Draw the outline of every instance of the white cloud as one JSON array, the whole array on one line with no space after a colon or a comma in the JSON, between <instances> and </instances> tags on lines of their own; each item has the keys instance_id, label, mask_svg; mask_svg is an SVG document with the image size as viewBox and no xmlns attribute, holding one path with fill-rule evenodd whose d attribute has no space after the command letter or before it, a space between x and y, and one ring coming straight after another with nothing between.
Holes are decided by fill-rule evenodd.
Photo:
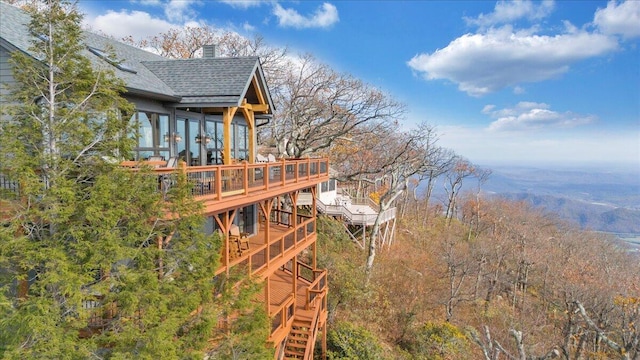
<instances>
[{"instance_id":1,"label":"white cloud","mask_svg":"<svg viewBox=\"0 0 640 360\"><path fill-rule=\"evenodd\" d=\"M125 10L118 12L110 10L106 14L98 16L94 18L86 18L85 20L91 28L93 30L101 31L116 38L123 38L127 36L131 36L137 39L145 38L156 35L167 30L175 25L169 22L156 18L152 17L149 13L140 11L133 11L129 12Z\"/></svg>"},{"instance_id":2,"label":"white cloud","mask_svg":"<svg viewBox=\"0 0 640 360\"><path fill-rule=\"evenodd\" d=\"M251 7L256 7L261 5L264 3L272 1L270 0L220 0L221 3L224 3L234 8L247 9Z\"/></svg>"},{"instance_id":3,"label":"white cloud","mask_svg":"<svg viewBox=\"0 0 640 360\"><path fill-rule=\"evenodd\" d=\"M548 128L571 128L588 124L594 122L597 118L592 115L582 115L571 112L558 112L551 110L549 105L544 103L526 102L520 102L515 107L496 110L494 105L488 105L483 108L482 112L488 115L495 120L490 124L487 130L494 132L507 131L521 131L538 130Z\"/></svg>"},{"instance_id":4,"label":"white cloud","mask_svg":"<svg viewBox=\"0 0 640 360\"><path fill-rule=\"evenodd\" d=\"M329 27L339 21L339 18L337 8L333 5L329 3L324 3L321 7L320 6L312 16L303 16L295 10L290 8L286 9L279 4L275 3L273 11L274 15L278 18L280 26L284 27L305 28L324 28Z\"/></svg>"},{"instance_id":5,"label":"white cloud","mask_svg":"<svg viewBox=\"0 0 640 360\"><path fill-rule=\"evenodd\" d=\"M133 1L134 3L138 3L145 6L159 6L162 4L161 0L136 0L138 1Z\"/></svg>"},{"instance_id":6,"label":"white cloud","mask_svg":"<svg viewBox=\"0 0 640 360\"><path fill-rule=\"evenodd\" d=\"M169 21L176 22L180 22L188 20L197 17L197 12L192 9L192 5L198 3L198 0L170 0L164 7L165 15Z\"/></svg>"},{"instance_id":7,"label":"white cloud","mask_svg":"<svg viewBox=\"0 0 640 360\"><path fill-rule=\"evenodd\" d=\"M452 41L445 48L429 53L416 55L407 63L411 68L420 73L428 80L445 79L458 84L459 89L473 96L481 96L508 87L528 82L538 82L552 78L566 72L570 65L578 61L608 53L617 49L618 45L614 38L601 34L578 31L551 36L534 34L529 30L514 31L511 26L506 25L500 28L493 28L484 33L466 34Z\"/></svg>"},{"instance_id":8,"label":"white cloud","mask_svg":"<svg viewBox=\"0 0 640 360\"><path fill-rule=\"evenodd\" d=\"M628 132L612 132L608 133L598 132L587 133L567 132L562 134L554 133L513 133L497 132L461 126L441 126L437 128L441 134L438 145L451 149L475 163L487 165L510 164L528 165L535 164L548 164L607 163L616 162L637 165L640 158L640 148L638 144L638 133Z\"/></svg>"},{"instance_id":9,"label":"white cloud","mask_svg":"<svg viewBox=\"0 0 640 360\"><path fill-rule=\"evenodd\" d=\"M546 0L540 3L527 0L521 1L498 1L495 6L493 12L488 14L481 14L475 18L464 17L465 21L471 25L477 25L483 27L489 27L494 25L510 23L520 19L537 20L541 19L549 15L554 9L554 0Z\"/></svg>"},{"instance_id":10,"label":"white cloud","mask_svg":"<svg viewBox=\"0 0 640 360\"><path fill-rule=\"evenodd\" d=\"M594 17L594 24L598 27L600 31L606 34L614 34L621 35L627 39L636 37L640 37L640 1L634 0L635 1L628 0L618 5L615 0L610 0L605 9L598 8Z\"/></svg>"},{"instance_id":11,"label":"white cloud","mask_svg":"<svg viewBox=\"0 0 640 360\"><path fill-rule=\"evenodd\" d=\"M244 24L243 22L242 29L246 32L252 32L256 30L256 27L252 25L247 22L245 22Z\"/></svg>"}]
</instances>

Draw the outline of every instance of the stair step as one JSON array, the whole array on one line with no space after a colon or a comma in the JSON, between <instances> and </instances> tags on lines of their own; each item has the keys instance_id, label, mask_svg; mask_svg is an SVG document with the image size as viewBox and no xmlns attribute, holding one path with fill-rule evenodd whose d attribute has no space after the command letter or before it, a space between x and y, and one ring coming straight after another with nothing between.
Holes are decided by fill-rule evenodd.
<instances>
[{"instance_id":1,"label":"stair step","mask_svg":"<svg viewBox=\"0 0 640 360\"><path fill-rule=\"evenodd\" d=\"M309 337L290 336L289 336L288 340L292 342L307 342L309 339Z\"/></svg>"},{"instance_id":2,"label":"stair step","mask_svg":"<svg viewBox=\"0 0 640 360\"><path fill-rule=\"evenodd\" d=\"M307 327L311 326L311 322L310 321L300 320L294 320L293 325L294 326Z\"/></svg>"},{"instance_id":3,"label":"stair step","mask_svg":"<svg viewBox=\"0 0 640 360\"><path fill-rule=\"evenodd\" d=\"M304 351L301 352L299 351L287 349L286 351L285 349L285 355L288 356L299 356L304 357Z\"/></svg>"},{"instance_id":4,"label":"stair step","mask_svg":"<svg viewBox=\"0 0 640 360\"><path fill-rule=\"evenodd\" d=\"M308 336L310 332L309 330L293 329L293 327L290 331L291 334L300 335L306 335Z\"/></svg>"},{"instance_id":5,"label":"stair step","mask_svg":"<svg viewBox=\"0 0 640 360\"><path fill-rule=\"evenodd\" d=\"M294 321L292 325L292 328L297 329L307 329L311 328L311 323L306 323L298 322Z\"/></svg>"},{"instance_id":6,"label":"stair step","mask_svg":"<svg viewBox=\"0 0 640 360\"><path fill-rule=\"evenodd\" d=\"M304 354L304 349L308 348L307 347L307 344L287 344L287 348L290 350L302 349L303 351L302 353Z\"/></svg>"}]
</instances>

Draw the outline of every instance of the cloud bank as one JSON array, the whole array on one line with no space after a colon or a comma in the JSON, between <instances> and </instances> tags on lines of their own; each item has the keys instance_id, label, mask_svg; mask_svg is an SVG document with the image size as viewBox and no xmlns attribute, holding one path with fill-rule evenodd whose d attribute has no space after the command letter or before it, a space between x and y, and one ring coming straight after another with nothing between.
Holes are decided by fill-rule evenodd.
<instances>
[{"instance_id":1,"label":"cloud bank","mask_svg":"<svg viewBox=\"0 0 640 360\"><path fill-rule=\"evenodd\" d=\"M299 29L310 28L326 28L331 26L339 21L339 17L337 9L335 6L329 3L323 3L311 16L303 16L295 10L291 8L285 8L276 3L273 9L273 13L278 19L280 27L290 27Z\"/></svg>"},{"instance_id":2,"label":"cloud bank","mask_svg":"<svg viewBox=\"0 0 640 360\"><path fill-rule=\"evenodd\" d=\"M492 26L498 24L504 24L513 22L524 18L531 21L541 19L549 15L554 10L554 4L553 0L546 0L541 3L535 3L531 1L497 1L493 12L488 14L481 14L475 18L464 17L464 20L470 25L476 25L482 27Z\"/></svg>"},{"instance_id":3,"label":"cloud bank","mask_svg":"<svg viewBox=\"0 0 640 360\"><path fill-rule=\"evenodd\" d=\"M640 37L640 1L627 1L618 5L615 1L609 1L606 8L597 10L594 17L594 23L603 33L620 35L627 39Z\"/></svg>"},{"instance_id":4,"label":"cloud bank","mask_svg":"<svg viewBox=\"0 0 640 360\"><path fill-rule=\"evenodd\" d=\"M530 1L502 2L497 3L492 13L480 15L474 18L465 18L466 23L480 27L477 32L463 35L453 40L445 47L430 53L417 54L407 63L410 68L427 80L445 80L458 85L458 89L472 96L478 97L510 87L517 93L522 93L521 84L539 82L560 76L569 70L572 65L582 60L606 55L620 48L617 34L627 38L640 36L640 1L627 1L618 5L615 1L610 1L605 9L598 9L594 16L595 31L580 29L568 22L564 22L564 30L554 35L539 35L541 26L535 25L526 29L517 29L508 23L523 19L531 21L540 20L549 15L555 6L551 0L536 4Z\"/></svg>"},{"instance_id":5,"label":"cloud bank","mask_svg":"<svg viewBox=\"0 0 640 360\"><path fill-rule=\"evenodd\" d=\"M118 12L110 10L106 14L97 16L93 18L86 18L85 22L89 24L92 29L99 30L116 38L121 39L128 36L133 36L137 38L146 38L166 31L170 28L176 26L175 24L152 16L149 13L141 11L131 11L123 10Z\"/></svg>"},{"instance_id":6,"label":"cloud bank","mask_svg":"<svg viewBox=\"0 0 640 360\"><path fill-rule=\"evenodd\" d=\"M489 105L485 106L482 112L488 115L495 120L490 124L487 130L492 132L509 131L522 131L539 130L545 128L571 128L592 123L598 119L592 115L582 115L571 112L559 112L551 110L549 105L544 103L528 102L520 102L515 107L496 110L494 105Z\"/></svg>"}]
</instances>

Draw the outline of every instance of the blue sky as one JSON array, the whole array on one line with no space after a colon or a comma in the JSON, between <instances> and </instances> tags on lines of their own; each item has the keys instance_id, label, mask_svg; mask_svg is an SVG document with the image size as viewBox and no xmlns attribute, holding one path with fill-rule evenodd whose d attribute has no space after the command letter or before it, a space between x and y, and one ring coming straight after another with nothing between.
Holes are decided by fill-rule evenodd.
<instances>
[{"instance_id":1,"label":"blue sky","mask_svg":"<svg viewBox=\"0 0 640 360\"><path fill-rule=\"evenodd\" d=\"M640 1L498 1L187 1L144 0L120 1L81 1L80 6L88 26L119 38L129 35L142 38L188 24L204 23L250 36L260 33L269 45L288 47L291 54L311 53L338 71L347 72L385 91L409 107L405 127L425 120L436 127L440 136L439 143L478 164L487 165L513 164L542 165L625 164L640 168Z\"/></svg>"}]
</instances>

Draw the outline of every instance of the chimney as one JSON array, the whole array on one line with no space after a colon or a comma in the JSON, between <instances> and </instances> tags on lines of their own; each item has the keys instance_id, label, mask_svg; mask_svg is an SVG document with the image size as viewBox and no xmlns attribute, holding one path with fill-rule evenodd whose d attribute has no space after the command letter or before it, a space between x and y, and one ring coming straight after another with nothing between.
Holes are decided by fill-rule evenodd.
<instances>
[{"instance_id":1,"label":"chimney","mask_svg":"<svg viewBox=\"0 0 640 360\"><path fill-rule=\"evenodd\" d=\"M201 48L203 49L203 58L214 58L218 56L217 52L216 45L205 45Z\"/></svg>"}]
</instances>

